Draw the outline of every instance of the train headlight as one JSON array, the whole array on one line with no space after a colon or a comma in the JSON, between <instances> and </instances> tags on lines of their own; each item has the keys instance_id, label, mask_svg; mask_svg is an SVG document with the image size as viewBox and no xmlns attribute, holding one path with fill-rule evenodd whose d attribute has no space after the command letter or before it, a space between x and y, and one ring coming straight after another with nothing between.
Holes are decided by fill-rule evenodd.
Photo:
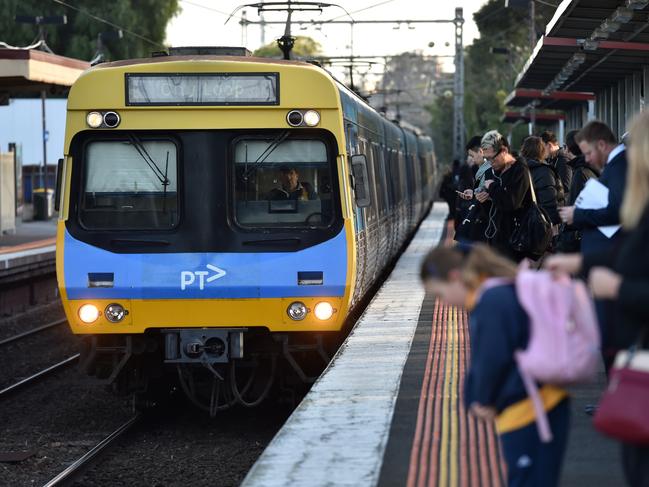
<instances>
[{"instance_id":1,"label":"train headlight","mask_svg":"<svg viewBox=\"0 0 649 487\"><path fill-rule=\"evenodd\" d=\"M89 112L86 117L86 121L88 126L92 128L99 128L102 124L104 122L104 118L102 114L100 112L94 111L93 112Z\"/></svg>"},{"instance_id":2,"label":"train headlight","mask_svg":"<svg viewBox=\"0 0 649 487\"><path fill-rule=\"evenodd\" d=\"M122 305L116 303L112 303L107 306L104 313L107 320L113 323L117 323L123 320L127 313L127 312Z\"/></svg>"},{"instance_id":3,"label":"train headlight","mask_svg":"<svg viewBox=\"0 0 649 487\"><path fill-rule=\"evenodd\" d=\"M320 115L317 111L313 110L309 110L305 112L303 116L304 122L307 126L313 127L318 125L320 121Z\"/></svg>"},{"instance_id":4,"label":"train headlight","mask_svg":"<svg viewBox=\"0 0 649 487\"><path fill-rule=\"evenodd\" d=\"M314 313L316 317L320 320L325 321L332 317L335 310L331 304L327 302L320 302L315 305L314 309Z\"/></svg>"},{"instance_id":5,"label":"train headlight","mask_svg":"<svg viewBox=\"0 0 649 487\"><path fill-rule=\"evenodd\" d=\"M301 302L292 302L287 309L287 314L292 320L299 321L303 320L307 316L308 310L305 304Z\"/></svg>"},{"instance_id":6,"label":"train headlight","mask_svg":"<svg viewBox=\"0 0 649 487\"><path fill-rule=\"evenodd\" d=\"M95 306L91 304L85 304L79 308L78 314L81 321L87 324L90 324L94 322L99 318L100 314L99 309Z\"/></svg>"}]
</instances>

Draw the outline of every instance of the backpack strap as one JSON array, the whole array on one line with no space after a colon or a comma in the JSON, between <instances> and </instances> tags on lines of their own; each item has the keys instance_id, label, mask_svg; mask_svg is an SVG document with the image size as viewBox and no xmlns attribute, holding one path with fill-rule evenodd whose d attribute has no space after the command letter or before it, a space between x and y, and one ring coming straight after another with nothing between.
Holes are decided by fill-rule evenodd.
<instances>
[{"instance_id":1,"label":"backpack strap","mask_svg":"<svg viewBox=\"0 0 649 487\"><path fill-rule=\"evenodd\" d=\"M517 352L515 355L518 368L528 395L533 403L536 419L537 430L540 438L543 443L550 443L553 438L545 408L537 386L533 378L526 371L521 368Z\"/></svg>"}]
</instances>

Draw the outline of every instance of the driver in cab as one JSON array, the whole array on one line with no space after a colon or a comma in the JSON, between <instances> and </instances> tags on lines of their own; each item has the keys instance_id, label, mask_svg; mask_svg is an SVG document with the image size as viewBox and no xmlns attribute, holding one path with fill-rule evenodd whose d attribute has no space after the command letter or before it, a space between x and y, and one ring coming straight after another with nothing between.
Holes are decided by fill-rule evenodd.
<instances>
[{"instance_id":1,"label":"driver in cab","mask_svg":"<svg viewBox=\"0 0 649 487\"><path fill-rule=\"evenodd\" d=\"M314 200L318 198L317 194L310 183L301 181L300 182L299 173L296 167L281 166L280 169L279 179L281 182L281 188L275 188L270 192L269 199L274 200Z\"/></svg>"}]
</instances>

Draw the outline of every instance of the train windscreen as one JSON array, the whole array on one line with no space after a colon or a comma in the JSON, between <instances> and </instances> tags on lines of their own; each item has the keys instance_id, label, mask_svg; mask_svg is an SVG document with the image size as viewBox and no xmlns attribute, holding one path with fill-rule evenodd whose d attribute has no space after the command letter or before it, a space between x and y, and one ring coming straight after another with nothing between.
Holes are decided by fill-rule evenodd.
<instances>
[{"instance_id":1,"label":"train windscreen","mask_svg":"<svg viewBox=\"0 0 649 487\"><path fill-rule=\"evenodd\" d=\"M333 221L332 180L331 164L327 154L327 148L324 141L316 139L291 139L288 132L282 132L272 139L251 138L237 139L234 149L236 221L239 225L245 227L328 227Z\"/></svg>"},{"instance_id":2,"label":"train windscreen","mask_svg":"<svg viewBox=\"0 0 649 487\"><path fill-rule=\"evenodd\" d=\"M174 228L178 222L177 157L177 146L170 140L144 140L132 136L126 140L94 141L87 144L85 152L83 191L79 214L80 223L87 229L137 230L161 230Z\"/></svg>"}]
</instances>

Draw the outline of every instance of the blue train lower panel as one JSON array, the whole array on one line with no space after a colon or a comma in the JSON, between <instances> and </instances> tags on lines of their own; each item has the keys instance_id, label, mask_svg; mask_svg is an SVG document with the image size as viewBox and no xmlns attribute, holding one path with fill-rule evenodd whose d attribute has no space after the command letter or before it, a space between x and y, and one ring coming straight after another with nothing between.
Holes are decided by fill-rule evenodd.
<instances>
[{"instance_id":1,"label":"blue train lower panel","mask_svg":"<svg viewBox=\"0 0 649 487\"><path fill-rule=\"evenodd\" d=\"M343 297L347 283L347 252L346 233L344 228L336 237L323 243L297 252L276 253L189 253L123 254L114 253L89 245L74 238L66 231L64 243L64 277L68 299L183 299L314 297L319 296Z\"/></svg>"}]
</instances>

